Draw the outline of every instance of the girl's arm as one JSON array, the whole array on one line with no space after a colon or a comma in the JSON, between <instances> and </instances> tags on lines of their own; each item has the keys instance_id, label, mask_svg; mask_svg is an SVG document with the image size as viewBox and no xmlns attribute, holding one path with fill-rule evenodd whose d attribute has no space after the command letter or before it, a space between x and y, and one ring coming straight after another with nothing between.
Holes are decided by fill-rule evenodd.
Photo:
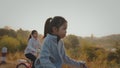
<instances>
[{"instance_id":1,"label":"girl's arm","mask_svg":"<svg viewBox=\"0 0 120 68\"><path fill-rule=\"evenodd\" d=\"M66 55L64 46L64 44L62 48L63 54L62 52L63 56L63 59L65 64L68 64L72 66L72 65L78 68L86 68L85 63L83 62L78 62L72 59Z\"/></svg>"},{"instance_id":2,"label":"girl's arm","mask_svg":"<svg viewBox=\"0 0 120 68\"><path fill-rule=\"evenodd\" d=\"M41 50L40 57L40 61L43 68L56 68L50 60L49 58L50 56L50 50L48 46L48 42L47 44L44 43Z\"/></svg>"}]
</instances>

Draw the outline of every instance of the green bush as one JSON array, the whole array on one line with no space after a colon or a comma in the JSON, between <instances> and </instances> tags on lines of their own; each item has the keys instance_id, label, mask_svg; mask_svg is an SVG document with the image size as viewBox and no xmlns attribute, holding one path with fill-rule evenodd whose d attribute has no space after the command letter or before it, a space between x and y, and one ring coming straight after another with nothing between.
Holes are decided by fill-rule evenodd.
<instances>
[{"instance_id":1,"label":"green bush","mask_svg":"<svg viewBox=\"0 0 120 68\"><path fill-rule=\"evenodd\" d=\"M20 44L20 42L16 39L12 37L10 37L6 35L2 37L0 43L0 49L5 46L6 47L7 47L10 52L14 52L17 51L17 48Z\"/></svg>"}]
</instances>

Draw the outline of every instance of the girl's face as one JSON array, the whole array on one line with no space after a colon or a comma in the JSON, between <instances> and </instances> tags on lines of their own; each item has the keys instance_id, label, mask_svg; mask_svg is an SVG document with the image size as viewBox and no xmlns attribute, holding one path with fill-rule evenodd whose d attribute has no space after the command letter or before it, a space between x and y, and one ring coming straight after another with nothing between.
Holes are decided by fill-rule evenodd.
<instances>
[{"instance_id":1,"label":"girl's face","mask_svg":"<svg viewBox=\"0 0 120 68\"><path fill-rule=\"evenodd\" d=\"M66 32L67 28L67 23L65 23L57 30L57 34L60 38L64 38L66 36L67 30Z\"/></svg>"},{"instance_id":2,"label":"girl's face","mask_svg":"<svg viewBox=\"0 0 120 68\"><path fill-rule=\"evenodd\" d=\"M34 32L32 36L37 39L38 37L38 33L36 32Z\"/></svg>"}]
</instances>

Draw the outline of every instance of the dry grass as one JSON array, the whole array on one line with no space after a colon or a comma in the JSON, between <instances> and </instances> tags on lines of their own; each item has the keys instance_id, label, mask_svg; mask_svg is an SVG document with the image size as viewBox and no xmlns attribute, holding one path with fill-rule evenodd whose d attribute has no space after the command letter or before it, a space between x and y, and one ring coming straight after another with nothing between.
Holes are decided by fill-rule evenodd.
<instances>
[{"instance_id":1,"label":"dry grass","mask_svg":"<svg viewBox=\"0 0 120 68\"><path fill-rule=\"evenodd\" d=\"M10 53L8 54L8 58L6 58L10 61L17 61L18 59L25 58L24 53L20 52L15 52L17 53Z\"/></svg>"},{"instance_id":2,"label":"dry grass","mask_svg":"<svg viewBox=\"0 0 120 68\"><path fill-rule=\"evenodd\" d=\"M16 65L11 63L7 63L7 64L0 65L0 68L15 68L16 66Z\"/></svg>"},{"instance_id":3,"label":"dry grass","mask_svg":"<svg viewBox=\"0 0 120 68\"><path fill-rule=\"evenodd\" d=\"M25 58L23 53L18 52L13 54L12 53L8 54L7 60L7 64L1 65L0 64L0 68L15 68L17 64L17 60L21 58ZM104 60L104 61L99 59L95 59L95 60L91 62L87 62L88 68L120 68L120 66L116 64L113 62L111 62L111 65L108 65L106 60ZM82 55L82 56L78 58L74 58L74 59L79 60L86 60L86 56L84 55ZM74 68L66 65L63 65L63 68ZM83 59L80 59L81 58Z\"/></svg>"},{"instance_id":4,"label":"dry grass","mask_svg":"<svg viewBox=\"0 0 120 68\"><path fill-rule=\"evenodd\" d=\"M15 52L17 53L12 54L14 53L9 53L7 56L7 63L6 64L2 64L1 63L0 68L16 68L17 62L18 59L25 58L24 54L20 52Z\"/></svg>"}]
</instances>

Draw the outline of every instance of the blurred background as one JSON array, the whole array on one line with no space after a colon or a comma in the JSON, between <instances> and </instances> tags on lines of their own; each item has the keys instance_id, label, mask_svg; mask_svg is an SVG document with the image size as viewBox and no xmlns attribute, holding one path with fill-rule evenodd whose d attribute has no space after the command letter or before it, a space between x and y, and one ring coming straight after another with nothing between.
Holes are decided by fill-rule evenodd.
<instances>
[{"instance_id":1,"label":"blurred background","mask_svg":"<svg viewBox=\"0 0 120 68\"><path fill-rule=\"evenodd\" d=\"M24 54L24 50L27 45L28 37L31 31L35 29L39 32L39 37L41 44L43 40L44 39L42 39L44 31L44 24L47 18L57 16L63 16L68 22L67 36L63 39L65 46L67 54L72 58L76 60L84 60L86 61L89 68L119 68L120 66L120 15L120 1L118 0L33 0L0 0L0 49L1 51L3 47L7 47L8 48L7 61L8 64L4 65L0 65L0 68L8 68L10 67L15 68L17 60L21 58L25 58ZM63 68L71 68L68 66L63 64Z\"/></svg>"}]
</instances>

